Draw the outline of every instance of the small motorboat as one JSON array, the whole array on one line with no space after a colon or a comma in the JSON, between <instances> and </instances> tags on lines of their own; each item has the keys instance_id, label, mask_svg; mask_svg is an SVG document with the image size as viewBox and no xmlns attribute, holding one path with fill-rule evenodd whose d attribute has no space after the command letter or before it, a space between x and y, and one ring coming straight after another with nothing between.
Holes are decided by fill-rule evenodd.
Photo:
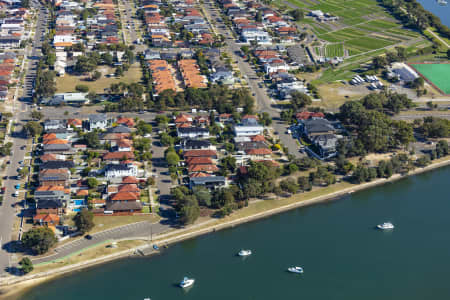
<instances>
[{"instance_id":1,"label":"small motorboat","mask_svg":"<svg viewBox=\"0 0 450 300\"><path fill-rule=\"evenodd\" d=\"M191 279L187 277L184 277L182 281L180 283L180 287L183 288L187 288L193 285L195 281L195 279Z\"/></svg>"},{"instance_id":2,"label":"small motorboat","mask_svg":"<svg viewBox=\"0 0 450 300\"><path fill-rule=\"evenodd\" d=\"M394 229L394 225L390 222L387 222L380 224L376 226L378 229L385 230Z\"/></svg>"},{"instance_id":3,"label":"small motorboat","mask_svg":"<svg viewBox=\"0 0 450 300\"><path fill-rule=\"evenodd\" d=\"M294 273L302 274L304 271L302 267L296 266L294 267L289 267L288 270L289 272Z\"/></svg>"},{"instance_id":4,"label":"small motorboat","mask_svg":"<svg viewBox=\"0 0 450 300\"><path fill-rule=\"evenodd\" d=\"M239 256L243 257L248 256L252 254L252 251L250 250L246 250L242 249L244 250L240 250L238 253Z\"/></svg>"}]
</instances>

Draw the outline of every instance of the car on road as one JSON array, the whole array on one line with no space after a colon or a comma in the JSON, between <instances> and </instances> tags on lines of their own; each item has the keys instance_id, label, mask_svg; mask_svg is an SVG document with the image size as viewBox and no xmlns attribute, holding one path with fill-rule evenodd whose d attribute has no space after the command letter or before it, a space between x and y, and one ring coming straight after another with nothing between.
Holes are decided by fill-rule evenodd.
<instances>
[{"instance_id":1,"label":"car on road","mask_svg":"<svg viewBox=\"0 0 450 300\"><path fill-rule=\"evenodd\" d=\"M24 145L20 147L21 150L25 150L26 149L26 145Z\"/></svg>"},{"instance_id":2,"label":"car on road","mask_svg":"<svg viewBox=\"0 0 450 300\"><path fill-rule=\"evenodd\" d=\"M16 190L13 194L14 197L18 197L19 196L19 192L17 191Z\"/></svg>"},{"instance_id":3,"label":"car on road","mask_svg":"<svg viewBox=\"0 0 450 300\"><path fill-rule=\"evenodd\" d=\"M92 239L92 236L88 234L88 235L85 236L85 239L90 240Z\"/></svg>"},{"instance_id":4,"label":"car on road","mask_svg":"<svg viewBox=\"0 0 450 300\"><path fill-rule=\"evenodd\" d=\"M24 161L23 163L23 160L22 160L18 162L20 164L18 165L23 165Z\"/></svg>"},{"instance_id":5,"label":"car on road","mask_svg":"<svg viewBox=\"0 0 450 300\"><path fill-rule=\"evenodd\" d=\"M20 184L16 184L18 185L15 185L15 189L20 189Z\"/></svg>"}]
</instances>

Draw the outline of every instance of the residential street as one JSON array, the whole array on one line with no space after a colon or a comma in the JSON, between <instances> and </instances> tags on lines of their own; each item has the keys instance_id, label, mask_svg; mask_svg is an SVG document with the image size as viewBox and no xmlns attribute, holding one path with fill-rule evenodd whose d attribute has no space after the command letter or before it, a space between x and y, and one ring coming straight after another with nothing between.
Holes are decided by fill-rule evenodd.
<instances>
[{"instance_id":1,"label":"residential street","mask_svg":"<svg viewBox=\"0 0 450 300\"><path fill-rule=\"evenodd\" d=\"M223 22L217 22L218 26L215 26L216 31L221 34L226 38L225 42L227 46L228 51L232 56L233 60L237 62L239 69L246 80L253 95L256 100L256 112L267 112L272 117L273 121L272 126L277 135L279 136L281 141L288 149L290 154L294 155L296 157L302 157L306 154L299 152L300 148L295 139L290 135L286 133L287 127L283 122L280 122L280 111L272 106L273 102L266 93L264 85L259 86L259 84L263 82L262 79L257 76L255 70L237 54L239 52L242 45L237 43L234 39L230 31ZM208 16L207 16L209 20L216 20L220 15L219 10L213 5L214 1L206 1L203 6Z\"/></svg>"},{"instance_id":2,"label":"residential street","mask_svg":"<svg viewBox=\"0 0 450 300\"><path fill-rule=\"evenodd\" d=\"M19 162L24 160L25 150L20 149L27 144L28 139L21 134L23 125L22 120L28 118L28 105L20 102L16 99L13 104L14 112L12 122L15 129L9 139L13 144L12 153L9 163L6 170L7 179L4 180L4 185L6 189L4 196L3 203L0 207L0 242L1 246L0 255L0 273L3 274L7 268L11 266L12 244L11 239L14 220L16 215L20 213L18 205L16 209L17 198L13 196L15 189L15 185L20 182L16 180L17 170ZM36 73L36 67L40 52L41 40L43 36L47 15L46 10L41 7L38 18L35 37L32 49L25 82L24 97L31 97L32 86ZM34 0L33 6L38 7L39 3Z\"/></svg>"}]
</instances>

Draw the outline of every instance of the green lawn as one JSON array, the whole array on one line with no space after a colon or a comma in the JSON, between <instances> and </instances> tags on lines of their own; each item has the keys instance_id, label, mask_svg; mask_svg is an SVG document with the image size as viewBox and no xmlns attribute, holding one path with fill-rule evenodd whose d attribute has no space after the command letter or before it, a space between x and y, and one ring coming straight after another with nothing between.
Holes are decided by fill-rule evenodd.
<instances>
[{"instance_id":1,"label":"green lawn","mask_svg":"<svg viewBox=\"0 0 450 300\"><path fill-rule=\"evenodd\" d=\"M343 45L339 43L340 44L331 44L326 46L325 52L327 57L343 57L344 55L344 50Z\"/></svg>"},{"instance_id":2,"label":"green lawn","mask_svg":"<svg viewBox=\"0 0 450 300\"><path fill-rule=\"evenodd\" d=\"M440 64L411 64L411 66L417 70L423 76L439 88L443 92L446 94L450 94L450 80L448 79L450 76L450 63L444 63Z\"/></svg>"},{"instance_id":3,"label":"green lawn","mask_svg":"<svg viewBox=\"0 0 450 300\"><path fill-rule=\"evenodd\" d=\"M378 38L374 38L365 36L363 36L345 42L345 45L350 47L351 48L364 51L368 51L378 49L394 44L394 42L392 41L387 40Z\"/></svg>"},{"instance_id":4,"label":"green lawn","mask_svg":"<svg viewBox=\"0 0 450 300\"><path fill-rule=\"evenodd\" d=\"M65 76L56 78L57 89L57 93L74 92L77 85L85 85L89 87L89 91L93 91L97 93L104 93L104 89L110 87L111 83L116 83L123 82L128 84L134 82L141 82L142 72L139 64L136 63L130 67L128 71L123 74L125 75L119 78L113 77L108 78L108 77L103 76L96 81L84 81L78 76L73 76L66 73ZM110 73L114 73L114 69L112 68Z\"/></svg>"}]
</instances>

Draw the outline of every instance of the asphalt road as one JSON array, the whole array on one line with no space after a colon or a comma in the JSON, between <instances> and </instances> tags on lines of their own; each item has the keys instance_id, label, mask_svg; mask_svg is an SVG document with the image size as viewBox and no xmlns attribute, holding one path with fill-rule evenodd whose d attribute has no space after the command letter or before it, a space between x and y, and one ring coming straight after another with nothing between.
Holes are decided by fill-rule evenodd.
<instances>
[{"instance_id":1,"label":"asphalt road","mask_svg":"<svg viewBox=\"0 0 450 300\"><path fill-rule=\"evenodd\" d=\"M0 242L1 246L0 253L0 274L3 274L11 265L11 255L13 251L12 230L15 217L21 213L16 205L19 199L14 197L15 187L19 182L16 178L19 161L24 161L25 150L20 149L27 144L28 139L21 134L23 125L22 120L27 118L28 105L24 103L20 103L16 100L13 104L14 108L14 112L12 121L15 129L8 141L13 142L12 153L6 171L7 179L4 179L4 185L6 189L3 200L3 204L0 207ZM28 66L25 83L25 87L23 92L25 96L31 96L32 88L32 80L34 80L36 68L37 60L32 58L40 55L40 51L36 48L41 46L42 30L40 29L44 28L47 16L45 9L40 9L37 21L36 31L30 58L32 59ZM32 6L37 8L40 4L36 1L31 1ZM18 110L16 105L21 105ZM25 192L21 191L22 195Z\"/></svg>"},{"instance_id":2,"label":"asphalt road","mask_svg":"<svg viewBox=\"0 0 450 300\"><path fill-rule=\"evenodd\" d=\"M242 44L237 43L234 39L230 31L223 22L218 22L217 20L220 16L219 10L213 5L213 1L206 1L203 6L209 18L216 21L217 26L215 26L217 32L226 38L225 42L228 50L231 54L234 61L237 61L237 64L241 72L245 77L251 91L256 100L257 108L257 112L267 112L272 117L273 121L272 126L275 132L279 137L281 141L288 149L290 154L294 155L296 157L302 157L306 154L301 153L298 145L296 141L291 135L287 134L287 125L280 121L280 111L271 105L276 104L268 97L263 84L260 86L263 81L256 74L256 72L249 63L245 62L240 56L236 54L240 51Z\"/></svg>"},{"instance_id":3,"label":"asphalt road","mask_svg":"<svg viewBox=\"0 0 450 300\"><path fill-rule=\"evenodd\" d=\"M117 240L126 238L143 237L150 239L154 235L160 234L167 231L169 227L160 223L152 223L144 221L145 222L134 223L92 234L91 239L81 238L65 244L59 247L54 250L55 253L39 258L32 259L33 264L37 264L51 261L62 258L73 253L94 245L110 240Z\"/></svg>"}]
</instances>

